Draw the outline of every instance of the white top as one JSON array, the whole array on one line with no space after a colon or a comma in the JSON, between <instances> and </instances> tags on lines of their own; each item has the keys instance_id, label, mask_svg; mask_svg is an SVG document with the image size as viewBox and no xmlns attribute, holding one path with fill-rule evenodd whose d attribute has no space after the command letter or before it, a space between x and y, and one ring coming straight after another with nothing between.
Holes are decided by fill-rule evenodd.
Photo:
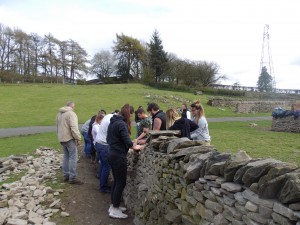
<instances>
[{"instance_id":1,"label":"white top","mask_svg":"<svg viewBox=\"0 0 300 225\"><path fill-rule=\"evenodd\" d=\"M109 114L105 116L102 120L100 125L95 139L94 139L96 144L96 142L103 144L107 144L106 138L107 136L107 130L110 123L110 120L113 115L114 114Z\"/></svg>"},{"instance_id":2,"label":"white top","mask_svg":"<svg viewBox=\"0 0 300 225\"><path fill-rule=\"evenodd\" d=\"M186 111L187 119L190 119L191 121L191 112L188 110Z\"/></svg>"},{"instance_id":3,"label":"white top","mask_svg":"<svg viewBox=\"0 0 300 225\"><path fill-rule=\"evenodd\" d=\"M94 122L92 126L92 133L91 131L93 139L94 140L93 142L94 146L96 143L95 139L96 139L97 134L99 130L100 124L95 122Z\"/></svg>"},{"instance_id":4,"label":"white top","mask_svg":"<svg viewBox=\"0 0 300 225\"><path fill-rule=\"evenodd\" d=\"M199 128L192 132L191 133L191 138L194 140L207 141L207 142L211 141L211 138L209 134L208 125L206 118L203 116L198 120L198 124ZM193 117L192 121L196 122L194 118Z\"/></svg>"}]
</instances>

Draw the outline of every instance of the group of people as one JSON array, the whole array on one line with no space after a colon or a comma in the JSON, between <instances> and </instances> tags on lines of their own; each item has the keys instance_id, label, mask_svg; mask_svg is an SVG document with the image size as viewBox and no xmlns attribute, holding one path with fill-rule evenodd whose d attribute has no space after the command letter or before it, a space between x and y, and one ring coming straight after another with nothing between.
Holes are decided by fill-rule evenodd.
<instances>
[{"instance_id":1,"label":"group of people","mask_svg":"<svg viewBox=\"0 0 300 225\"><path fill-rule=\"evenodd\" d=\"M108 212L110 217L122 219L129 217L125 214L126 208L120 206L123 191L126 185L127 171L127 155L129 148L137 151L141 150L146 142L149 130L159 131L162 130L180 130L180 137L186 137L192 140L198 140L203 142L203 144L209 145L210 139L207 122L204 113L204 109L199 100L190 104L191 112L188 109L187 104L183 103L182 106L181 114L175 109L168 109L165 114L156 103L149 103L146 108L147 114L141 105L135 112L133 107L127 103L120 109L108 114L103 109L83 124L81 131L84 141L84 152L86 157L99 162L98 176L100 183L100 193L111 193L111 202ZM60 108L56 118L57 130L58 139L63 148L64 156L62 168L65 182L72 184L84 184L76 177L77 153L77 146L80 145L81 137L78 125L78 118L74 111L75 106L74 102L68 102L66 106ZM136 131L136 139L131 140L131 115L135 113ZM108 184L108 178L111 170L113 177L113 183L110 190Z\"/></svg>"}]
</instances>

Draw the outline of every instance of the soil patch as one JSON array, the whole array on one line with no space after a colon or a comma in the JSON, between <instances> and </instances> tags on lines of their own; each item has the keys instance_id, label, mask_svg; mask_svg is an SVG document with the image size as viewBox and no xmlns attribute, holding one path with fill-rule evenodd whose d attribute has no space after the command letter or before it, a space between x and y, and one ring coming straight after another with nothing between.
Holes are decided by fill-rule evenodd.
<instances>
[{"instance_id":1,"label":"soil patch","mask_svg":"<svg viewBox=\"0 0 300 225\"><path fill-rule=\"evenodd\" d=\"M80 160L77 165L77 169L78 179L79 179L85 182L83 185L74 185L66 184L65 186L64 195L61 200L66 209L65 211L70 214L70 218L62 218L60 217L55 219L58 225L62 224L83 225L133 225L133 218L130 214L130 212L125 212L129 214L129 218L125 219L113 219L108 216L108 210L110 202L110 194L104 193L99 192L99 180L96 176L96 171L95 166L90 159L85 158L82 153L82 149L79 149Z\"/></svg>"}]
</instances>

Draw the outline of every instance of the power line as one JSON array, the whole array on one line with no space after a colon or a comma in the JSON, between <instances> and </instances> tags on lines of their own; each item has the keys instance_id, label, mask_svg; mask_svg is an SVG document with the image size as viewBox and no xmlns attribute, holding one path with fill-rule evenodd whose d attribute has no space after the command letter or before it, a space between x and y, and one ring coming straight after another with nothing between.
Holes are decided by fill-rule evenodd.
<instances>
[{"instance_id":1,"label":"power line","mask_svg":"<svg viewBox=\"0 0 300 225\"><path fill-rule=\"evenodd\" d=\"M265 23L263 35L263 40L261 56L261 57L259 76L262 72L263 67L265 67L272 78L272 88L275 92L276 87L276 83L274 71L272 58L270 44L269 25Z\"/></svg>"}]
</instances>

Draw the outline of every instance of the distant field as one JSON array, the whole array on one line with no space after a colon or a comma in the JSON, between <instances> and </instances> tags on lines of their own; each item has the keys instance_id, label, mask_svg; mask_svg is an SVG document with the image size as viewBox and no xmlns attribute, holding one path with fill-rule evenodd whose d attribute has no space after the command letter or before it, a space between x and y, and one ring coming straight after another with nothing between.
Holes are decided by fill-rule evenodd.
<instances>
[{"instance_id":1,"label":"distant field","mask_svg":"<svg viewBox=\"0 0 300 225\"><path fill-rule=\"evenodd\" d=\"M272 113L243 115L234 113L231 108L215 108L207 105L208 95L196 96L190 93L158 90L150 87L139 84L128 84L87 86L51 85L31 85L0 85L0 128L17 127L43 125L55 125L55 118L58 108L64 106L67 101L72 100L77 104L75 110L79 119L79 123L83 123L101 108L106 109L107 113L119 108L126 103L132 104L135 108L142 104L145 108L148 102L157 102L164 111L171 107L180 107L183 101L191 101L198 98L202 101L208 118L220 117L255 116L270 116ZM234 154L239 150L245 150L252 158L265 157L272 157L286 162L295 163L300 165L300 143L299 134L270 131L271 121L259 121L257 127L250 127L248 122L221 122L209 123L209 128L212 139L212 144L216 147L219 152L230 152ZM0 138L0 157L16 154L30 153L40 146L52 147L56 149L61 149L55 133L44 133L41 134L7 138ZM134 138L135 131L134 127L132 137Z\"/></svg>"},{"instance_id":2,"label":"distant field","mask_svg":"<svg viewBox=\"0 0 300 225\"><path fill-rule=\"evenodd\" d=\"M132 104L136 108L140 105L144 107L150 102L156 102L165 111L171 107L181 107L182 101L192 101L196 99L200 99L204 105L206 116L212 118L217 117L252 116L269 115L271 114L254 114L244 115L235 113L229 108L223 108L221 109L209 106L207 104L209 96L204 94L197 96L191 93L159 90L140 84L125 84L103 85L64 85L48 84L44 85L30 84L22 84L18 85L0 85L0 128L8 128L41 125L39 126L55 125L55 117L59 108L65 105L67 101L71 100L75 102L76 106L75 110L79 119L79 123L83 123L93 115L97 113L100 108L110 112L116 109L120 109L126 103Z\"/></svg>"}]
</instances>

